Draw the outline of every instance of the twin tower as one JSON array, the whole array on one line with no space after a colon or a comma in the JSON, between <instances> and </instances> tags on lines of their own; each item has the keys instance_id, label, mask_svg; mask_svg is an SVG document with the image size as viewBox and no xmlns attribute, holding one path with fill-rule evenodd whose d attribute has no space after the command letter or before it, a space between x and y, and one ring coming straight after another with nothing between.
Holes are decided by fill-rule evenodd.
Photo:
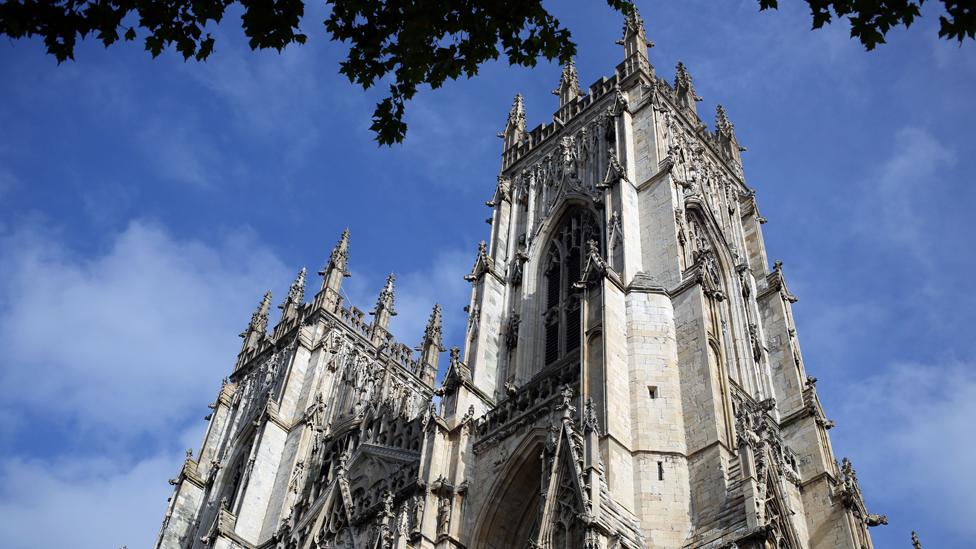
<instances>
[{"instance_id":1,"label":"twin tower","mask_svg":"<svg viewBox=\"0 0 976 549\"><path fill-rule=\"evenodd\" d=\"M156 546L167 549L274 549L733 548L803 549L872 548L868 527L886 523L885 517L868 513L851 462L836 463L814 379L806 374L791 310L794 301L780 265L767 259L755 194L745 183L735 129L720 106L711 130L699 119L691 74L679 63L673 85L654 74L642 21L635 12L627 17L621 42L625 56L612 75L582 90L572 63L564 68L558 88L559 106L551 122L527 131L522 98L517 95L502 133L502 167L492 198L491 238L480 246L468 280L472 287L464 350L452 349L442 367L441 311L435 307L418 349L396 342L387 329L396 307L392 275L370 315L343 303L339 290L347 271L349 235L344 233L323 271L320 290L306 303L304 270L291 287L277 324L268 332L269 294L253 315L233 372L217 393L203 446L186 456Z\"/></svg>"}]
</instances>

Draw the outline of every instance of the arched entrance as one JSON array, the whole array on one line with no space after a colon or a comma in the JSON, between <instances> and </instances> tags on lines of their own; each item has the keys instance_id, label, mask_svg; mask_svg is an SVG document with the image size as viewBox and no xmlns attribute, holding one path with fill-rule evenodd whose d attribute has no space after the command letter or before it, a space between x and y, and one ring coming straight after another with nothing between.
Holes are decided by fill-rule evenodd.
<instances>
[{"instance_id":1,"label":"arched entrance","mask_svg":"<svg viewBox=\"0 0 976 549\"><path fill-rule=\"evenodd\" d=\"M514 453L499 480L493 488L481 515L471 546L475 549L506 549L526 547L529 541L538 531L538 523L540 512L541 467L540 457L542 442L536 437L526 442Z\"/></svg>"}]
</instances>

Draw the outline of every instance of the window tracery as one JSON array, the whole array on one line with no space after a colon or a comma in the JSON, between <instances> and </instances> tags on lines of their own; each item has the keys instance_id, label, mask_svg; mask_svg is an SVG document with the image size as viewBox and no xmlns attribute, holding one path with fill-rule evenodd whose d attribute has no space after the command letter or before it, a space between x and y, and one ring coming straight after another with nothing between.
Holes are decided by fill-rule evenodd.
<instances>
[{"instance_id":1,"label":"window tracery","mask_svg":"<svg viewBox=\"0 0 976 549\"><path fill-rule=\"evenodd\" d=\"M567 213L549 241L542 268L544 345L545 364L549 365L579 349L581 341L581 307L580 294L573 287L581 278L585 256L584 247L589 240L601 241L597 223L593 215L581 207Z\"/></svg>"}]
</instances>

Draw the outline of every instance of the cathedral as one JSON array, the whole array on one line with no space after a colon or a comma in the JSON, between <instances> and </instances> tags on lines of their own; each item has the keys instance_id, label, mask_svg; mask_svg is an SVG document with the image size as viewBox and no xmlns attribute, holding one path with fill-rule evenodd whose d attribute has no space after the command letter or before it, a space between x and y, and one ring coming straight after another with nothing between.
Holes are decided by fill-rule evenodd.
<instances>
[{"instance_id":1,"label":"cathedral","mask_svg":"<svg viewBox=\"0 0 976 549\"><path fill-rule=\"evenodd\" d=\"M783 266L767 257L755 193L745 182L735 128L720 105L711 129L701 120L691 74L679 62L673 84L655 76L642 19L634 12L626 17L621 44L623 59L611 75L581 89L574 65L565 66L557 89L558 107L550 122L527 130L522 96L516 96L501 134L501 169L488 204L492 212L489 238L478 247L470 273L471 294L463 349L443 347L440 306L434 307L418 347L396 341L387 328L396 311L395 280L391 274L369 313L343 301L340 288L348 272L350 234L344 231L306 299L306 272L302 270L279 306L280 318L270 327L271 295L266 293L249 321L233 370L216 392L201 448L186 452L155 547L162 549L522 549L753 548L776 549L871 549L869 528L887 523L886 516L869 513L850 460L836 461L814 378L805 370Z\"/></svg>"}]
</instances>

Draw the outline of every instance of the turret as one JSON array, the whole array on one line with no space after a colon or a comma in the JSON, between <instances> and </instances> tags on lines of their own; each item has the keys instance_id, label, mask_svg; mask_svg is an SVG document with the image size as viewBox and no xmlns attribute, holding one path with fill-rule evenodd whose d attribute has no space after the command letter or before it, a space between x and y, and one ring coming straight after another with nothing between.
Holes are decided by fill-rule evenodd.
<instances>
[{"instance_id":1,"label":"turret","mask_svg":"<svg viewBox=\"0 0 976 549\"><path fill-rule=\"evenodd\" d=\"M420 370L419 374L424 383L432 387L436 380L440 353L444 351L442 333L442 312L439 304L435 304L426 327L421 345L417 349L420 353Z\"/></svg>"},{"instance_id":2,"label":"turret","mask_svg":"<svg viewBox=\"0 0 976 549\"><path fill-rule=\"evenodd\" d=\"M318 273L323 278L320 290L315 298L315 305L331 311L336 311L341 303L340 291L343 278L350 276L347 268L348 263L349 231L347 227L343 232L331 254L328 263Z\"/></svg>"},{"instance_id":3,"label":"turret","mask_svg":"<svg viewBox=\"0 0 976 549\"><path fill-rule=\"evenodd\" d=\"M571 59L564 67L561 76L559 86L551 92L559 97L559 107L561 108L578 98L581 94L578 77L574 61Z\"/></svg>"},{"instance_id":4,"label":"turret","mask_svg":"<svg viewBox=\"0 0 976 549\"><path fill-rule=\"evenodd\" d=\"M395 301L394 287L395 277L393 273L390 273L383 288L380 293L375 307L369 313L374 316L372 327L372 336L374 343L378 345L384 341L388 333L390 319L397 314L394 308L394 299Z\"/></svg>"},{"instance_id":5,"label":"turret","mask_svg":"<svg viewBox=\"0 0 976 549\"><path fill-rule=\"evenodd\" d=\"M696 103L702 99L695 91L691 76L682 62L679 62L676 67L674 87L679 105L688 109L697 116Z\"/></svg>"},{"instance_id":6,"label":"turret","mask_svg":"<svg viewBox=\"0 0 976 549\"><path fill-rule=\"evenodd\" d=\"M653 67L649 64L647 50L655 45L646 38L644 23L636 8L632 7L626 15L623 30L623 38L616 43L625 47L622 78L642 69L650 76L654 75Z\"/></svg>"},{"instance_id":7,"label":"turret","mask_svg":"<svg viewBox=\"0 0 976 549\"><path fill-rule=\"evenodd\" d=\"M256 347L266 336L266 332L269 319L269 312L272 294L271 291L267 291L258 307L253 314L246 330L238 335L244 340L241 353L244 353Z\"/></svg>"}]
</instances>

